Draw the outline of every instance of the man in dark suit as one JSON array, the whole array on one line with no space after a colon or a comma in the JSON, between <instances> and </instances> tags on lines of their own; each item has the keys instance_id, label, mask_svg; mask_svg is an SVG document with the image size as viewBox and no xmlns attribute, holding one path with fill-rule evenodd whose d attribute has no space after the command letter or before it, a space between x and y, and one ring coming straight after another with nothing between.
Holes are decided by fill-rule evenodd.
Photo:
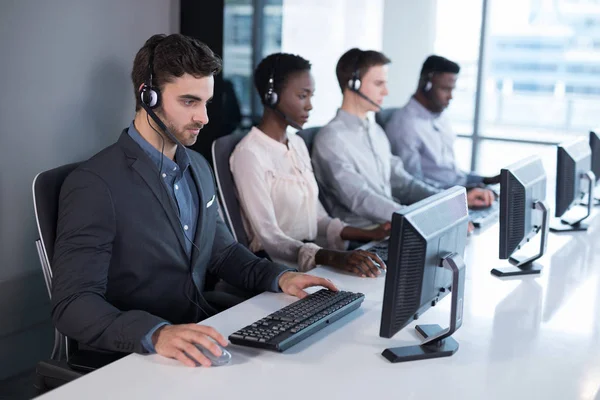
<instances>
[{"instance_id":1,"label":"man in dark suit","mask_svg":"<svg viewBox=\"0 0 600 400\"><path fill-rule=\"evenodd\" d=\"M213 95L214 77L221 69L221 61L206 45L194 39L176 34L170 36L156 35L148 40L135 57L132 76L137 102L135 119L115 143L80 165L65 181L61 190L53 272L52 316L58 330L83 344L99 349L118 352L157 353L193 366L198 362L209 367L210 362L194 345L201 345L217 356L221 353L214 341L225 347L227 340L212 328L194 324L216 312L203 295L206 274L210 273L241 289L279 291L300 297L306 296L303 288L319 285L337 290L328 280L298 273L291 269L257 257L235 241L218 215L214 180L210 166L201 155L184 147L194 144L201 129L208 121L206 105Z\"/></svg>"}]
</instances>

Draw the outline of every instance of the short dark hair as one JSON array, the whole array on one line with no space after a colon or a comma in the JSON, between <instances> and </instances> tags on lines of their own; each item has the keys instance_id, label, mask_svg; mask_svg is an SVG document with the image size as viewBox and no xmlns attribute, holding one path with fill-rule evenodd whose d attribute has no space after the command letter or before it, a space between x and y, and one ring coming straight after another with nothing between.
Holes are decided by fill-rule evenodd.
<instances>
[{"instance_id":1,"label":"short dark hair","mask_svg":"<svg viewBox=\"0 0 600 400\"><path fill-rule=\"evenodd\" d=\"M151 84L159 89L163 89L165 84L171 82L176 78L182 76L186 73L198 78L216 75L221 71L222 65L221 59L205 44L196 39L179 34L166 35L158 34L149 38L135 56L131 76L136 102L136 112L140 109L139 87L150 79L149 61L150 53L154 51L152 65L153 76Z\"/></svg>"},{"instance_id":2,"label":"short dark hair","mask_svg":"<svg viewBox=\"0 0 600 400\"><path fill-rule=\"evenodd\" d=\"M421 76L423 76L432 73L451 73L458 74L460 71L460 66L456 63L446 58L440 56L434 55L430 55L424 62L421 71Z\"/></svg>"},{"instance_id":3,"label":"short dark hair","mask_svg":"<svg viewBox=\"0 0 600 400\"><path fill-rule=\"evenodd\" d=\"M348 83L352 77L354 73L357 69L359 78L364 76L371 67L389 64L391 60L381 52L370 50L364 51L358 48L352 48L341 56L336 66L336 74L340 88L342 92L348 87Z\"/></svg>"},{"instance_id":4,"label":"short dark hair","mask_svg":"<svg viewBox=\"0 0 600 400\"><path fill-rule=\"evenodd\" d=\"M297 72L310 71L311 67L311 63L307 60L297 55L286 53L274 53L264 58L257 66L254 71L254 84L259 94L261 100L264 105L265 101L265 95L268 89L268 80L273 73L274 91L279 94L284 86L289 76Z\"/></svg>"}]
</instances>

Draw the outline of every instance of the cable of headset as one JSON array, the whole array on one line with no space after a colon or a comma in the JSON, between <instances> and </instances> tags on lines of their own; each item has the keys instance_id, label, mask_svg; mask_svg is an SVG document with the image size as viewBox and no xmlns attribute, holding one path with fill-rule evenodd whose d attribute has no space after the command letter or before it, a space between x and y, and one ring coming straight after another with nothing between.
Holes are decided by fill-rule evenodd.
<instances>
[{"instance_id":1,"label":"cable of headset","mask_svg":"<svg viewBox=\"0 0 600 400\"><path fill-rule=\"evenodd\" d=\"M141 106L146 111L148 124L160 137L162 142L161 159L158 176L160 185L164 185L163 181L161 178L165 144L165 139L161 133L150 123L150 117L156 124L176 145L181 147L185 152L185 148L169 130L152 109L159 107L161 98L159 89L153 86L153 62L155 50L160 43L164 38L149 49L149 63L148 68L149 74L148 81L144 83L139 91ZM215 315L218 311L211 306L203 297L202 290L194 280L192 269L190 265L190 277L197 289L198 295L206 304L211 309L209 313L199 304L189 297L187 291L185 294L189 301L198 307L206 316ZM189 241L196 250L201 254L201 250L195 244L186 234L180 220L179 222L182 233L185 239ZM161 193L161 202L164 200Z\"/></svg>"}]
</instances>

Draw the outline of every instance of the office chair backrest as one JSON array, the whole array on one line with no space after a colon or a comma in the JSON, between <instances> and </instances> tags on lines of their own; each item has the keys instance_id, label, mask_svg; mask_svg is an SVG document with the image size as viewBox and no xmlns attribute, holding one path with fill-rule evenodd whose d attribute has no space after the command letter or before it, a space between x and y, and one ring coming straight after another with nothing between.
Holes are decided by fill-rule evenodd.
<instances>
[{"instance_id":1,"label":"office chair backrest","mask_svg":"<svg viewBox=\"0 0 600 400\"><path fill-rule=\"evenodd\" d=\"M315 137L318 132L321 128L322 127L313 127L305 129L301 130L296 133L304 140L309 152L312 156L312 149Z\"/></svg>"},{"instance_id":2,"label":"office chair backrest","mask_svg":"<svg viewBox=\"0 0 600 400\"><path fill-rule=\"evenodd\" d=\"M33 179L32 189L34 209L38 229L39 239L35 241L49 297L51 298L52 286L52 274L51 263L54 253L54 247L56 236L59 197L61 188L63 183L66 178L80 163L73 163L40 173ZM69 355L69 349L74 343L67 338L55 329L55 338L54 345L51 356L51 360L61 360Z\"/></svg>"},{"instance_id":3,"label":"office chair backrest","mask_svg":"<svg viewBox=\"0 0 600 400\"><path fill-rule=\"evenodd\" d=\"M34 179L32 187L33 195L34 208L41 245L43 249L46 263L50 267L54 252L54 244L56 236L59 197L61 188L63 183L66 178L80 163L73 163L40 173Z\"/></svg>"},{"instance_id":4,"label":"office chair backrest","mask_svg":"<svg viewBox=\"0 0 600 400\"><path fill-rule=\"evenodd\" d=\"M241 244L247 247L249 246L249 241L244 228L240 206L236 193L234 180L230 168L229 159L236 146L246 134L248 132L238 132L218 138L212 143L212 156L219 194L226 222L229 226L236 240Z\"/></svg>"},{"instance_id":5,"label":"office chair backrest","mask_svg":"<svg viewBox=\"0 0 600 400\"><path fill-rule=\"evenodd\" d=\"M398 108L386 108L375 114L375 120L377 124L378 124L385 130L387 125L389 122L394 112L395 112L400 109Z\"/></svg>"}]
</instances>

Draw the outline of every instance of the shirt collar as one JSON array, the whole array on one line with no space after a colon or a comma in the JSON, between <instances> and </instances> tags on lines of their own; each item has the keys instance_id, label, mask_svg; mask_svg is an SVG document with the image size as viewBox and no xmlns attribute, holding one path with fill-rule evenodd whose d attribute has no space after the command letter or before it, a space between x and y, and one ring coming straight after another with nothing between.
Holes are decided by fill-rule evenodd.
<instances>
[{"instance_id":1,"label":"shirt collar","mask_svg":"<svg viewBox=\"0 0 600 400\"><path fill-rule=\"evenodd\" d=\"M363 119L340 108L337 112L336 117L346 125L351 128L360 127L366 130L368 130L370 122L368 118Z\"/></svg>"},{"instance_id":2,"label":"shirt collar","mask_svg":"<svg viewBox=\"0 0 600 400\"><path fill-rule=\"evenodd\" d=\"M288 145L280 142L272 138L255 126L253 126L248 135L255 138L267 147L270 151L274 151L283 154L289 151L289 146L290 141L288 136Z\"/></svg>"},{"instance_id":3,"label":"shirt collar","mask_svg":"<svg viewBox=\"0 0 600 400\"><path fill-rule=\"evenodd\" d=\"M169 175L174 175L176 176L184 172L190 166L190 160L185 147L178 145L176 151L175 158L176 162L170 159L153 147L148 141L144 139L134 126L134 122L132 121L129 127L128 132L129 136L134 140L149 157L159 170L161 166L161 159L162 161L162 173L163 171Z\"/></svg>"}]
</instances>

